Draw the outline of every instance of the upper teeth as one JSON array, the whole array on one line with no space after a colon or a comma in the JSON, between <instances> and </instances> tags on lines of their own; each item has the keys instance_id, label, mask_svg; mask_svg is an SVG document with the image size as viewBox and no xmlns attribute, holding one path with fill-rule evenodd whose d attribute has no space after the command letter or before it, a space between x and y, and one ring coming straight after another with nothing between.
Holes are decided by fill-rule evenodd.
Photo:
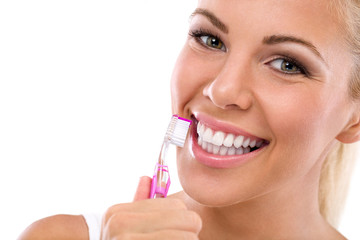
<instances>
[{"instance_id":1,"label":"upper teeth","mask_svg":"<svg viewBox=\"0 0 360 240\"><path fill-rule=\"evenodd\" d=\"M246 153L250 151L250 148L257 147L261 147L263 140L252 139L248 137L241 135L235 135L231 133L225 133L221 131L215 131L210 128L199 122L198 123L197 127L198 139L198 144L205 150L211 153L216 154L225 155L225 154L229 155L240 154Z\"/></svg>"}]
</instances>

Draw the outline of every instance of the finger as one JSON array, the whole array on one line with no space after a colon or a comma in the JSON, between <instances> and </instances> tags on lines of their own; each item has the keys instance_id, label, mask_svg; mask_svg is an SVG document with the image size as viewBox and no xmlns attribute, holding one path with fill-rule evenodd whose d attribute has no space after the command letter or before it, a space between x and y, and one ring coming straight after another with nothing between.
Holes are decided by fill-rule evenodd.
<instances>
[{"instance_id":1,"label":"finger","mask_svg":"<svg viewBox=\"0 0 360 240\"><path fill-rule=\"evenodd\" d=\"M151 183L152 179L151 178L147 176L144 176L140 178L136 192L134 197L134 201L144 200L149 198L150 192Z\"/></svg>"},{"instance_id":2,"label":"finger","mask_svg":"<svg viewBox=\"0 0 360 240\"><path fill-rule=\"evenodd\" d=\"M128 203L117 204L112 206L105 211L103 218L103 224L106 224L109 220L111 218L115 215L122 212L151 212L171 210L176 210L174 209L182 210L186 210L187 208L184 202L181 200L173 198L160 198L158 199L150 199Z\"/></svg>"},{"instance_id":3,"label":"finger","mask_svg":"<svg viewBox=\"0 0 360 240\"><path fill-rule=\"evenodd\" d=\"M110 217L119 212L127 211L132 212L152 212L160 210L176 210L174 209L182 210L186 210L187 208L185 204L182 200L173 198L160 198L158 199L148 199L140 201L138 201L130 203L123 203L114 205L107 209L108 210L104 213Z\"/></svg>"}]
</instances>

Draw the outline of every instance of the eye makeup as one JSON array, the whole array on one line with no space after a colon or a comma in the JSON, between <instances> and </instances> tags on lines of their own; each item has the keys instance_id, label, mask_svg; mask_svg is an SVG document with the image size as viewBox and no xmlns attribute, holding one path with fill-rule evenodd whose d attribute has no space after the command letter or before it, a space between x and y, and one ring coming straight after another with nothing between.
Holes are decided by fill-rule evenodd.
<instances>
[{"instance_id":1,"label":"eye makeup","mask_svg":"<svg viewBox=\"0 0 360 240\"><path fill-rule=\"evenodd\" d=\"M313 65L312 60L305 60L306 64L304 64L304 59L309 59L308 53L304 52L303 47L295 43L287 41L283 43L270 44L262 42L259 54L268 56L262 63L269 67L286 78L300 77L311 78L317 75L319 71L312 71L318 68L316 62ZM190 39L192 39L196 42L198 46L206 50L217 52L221 51L225 53L229 52L228 44L226 45L216 30L212 30L208 25L207 22L203 23L197 21L196 23L192 24L188 33ZM279 61L282 62L279 67ZM260 52L264 50L264 54Z\"/></svg>"},{"instance_id":2,"label":"eye makeup","mask_svg":"<svg viewBox=\"0 0 360 240\"><path fill-rule=\"evenodd\" d=\"M190 30L188 34L192 38L204 47L205 47L212 50L220 50L226 52L227 50L226 46L225 45L221 39L217 34L212 33L212 31L203 29L204 28L198 28L200 29Z\"/></svg>"},{"instance_id":3,"label":"eye makeup","mask_svg":"<svg viewBox=\"0 0 360 240\"><path fill-rule=\"evenodd\" d=\"M283 56L276 56L274 57L266 63L264 63L268 65L280 73L287 75L297 75L301 74L307 77L309 77L311 76L309 72L305 66L298 60L295 57L286 55L281 55ZM279 60L283 60L283 62L280 66L280 69L276 68L273 63ZM281 69L284 67L293 67L298 70L294 72L289 71L291 70ZM287 65L283 65L284 63L288 63Z\"/></svg>"}]
</instances>

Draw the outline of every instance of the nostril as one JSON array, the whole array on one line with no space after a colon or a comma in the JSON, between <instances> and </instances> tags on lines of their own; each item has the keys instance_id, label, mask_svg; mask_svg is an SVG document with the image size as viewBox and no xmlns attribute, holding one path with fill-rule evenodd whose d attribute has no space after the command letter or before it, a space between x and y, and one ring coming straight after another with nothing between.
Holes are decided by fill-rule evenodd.
<instances>
[{"instance_id":1,"label":"nostril","mask_svg":"<svg viewBox=\"0 0 360 240\"><path fill-rule=\"evenodd\" d=\"M236 104L240 109L244 110L248 109L252 106L253 102L253 96L251 92L245 90L240 92L236 100Z\"/></svg>"},{"instance_id":2,"label":"nostril","mask_svg":"<svg viewBox=\"0 0 360 240\"><path fill-rule=\"evenodd\" d=\"M226 108L224 109L229 110L234 110L239 109L241 108L237 105L235 104L231 104L224 107Z\"/></svg>"},{"instance_id":3,"label":"nostril","mask_svg":"<svg viewBox=\"0 0 360 240\"><path fill-rule=\"evenodd\" d=\"M203 91L203 95L207 98L216 106L222 109L237 109L246 110L252 106L253 100L253 95L250 90L244 87L240 88L226 82L220 82L219 79L216 79L208 85L204 87Z\"/></svg>"},{"instance_id":4,"label":"nostril","mask_svg":"<svg viewBox=\"0 0 360 240\"><path fill-rule=\"evenodd\" d=\"M219 84L215 82L211 82L213 83L211 84L204 89L203 94L206 97L216 106L220 108L225 109L229 107L227 106L236 106L236 103L232 100L234 100L233 93L223 84Z\"/></svg>"}]
</instances>

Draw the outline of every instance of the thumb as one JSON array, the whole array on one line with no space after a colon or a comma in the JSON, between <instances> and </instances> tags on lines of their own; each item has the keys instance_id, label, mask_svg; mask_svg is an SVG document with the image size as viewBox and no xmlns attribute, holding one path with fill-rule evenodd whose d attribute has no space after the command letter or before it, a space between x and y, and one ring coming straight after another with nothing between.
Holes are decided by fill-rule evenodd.
<instances>
[{"instance_id":1,"label":"thumb","mask_svg":"<svg viewBox=\"0 0 360 240\"><path fill-rule=\"evenodd\" d=\"M134 201L144 200L149 198L150 193L151 183L152 179L150 177L146 176L142 176L139 181L137 189L134 197Z\"/></svg>"}]
</instances>

